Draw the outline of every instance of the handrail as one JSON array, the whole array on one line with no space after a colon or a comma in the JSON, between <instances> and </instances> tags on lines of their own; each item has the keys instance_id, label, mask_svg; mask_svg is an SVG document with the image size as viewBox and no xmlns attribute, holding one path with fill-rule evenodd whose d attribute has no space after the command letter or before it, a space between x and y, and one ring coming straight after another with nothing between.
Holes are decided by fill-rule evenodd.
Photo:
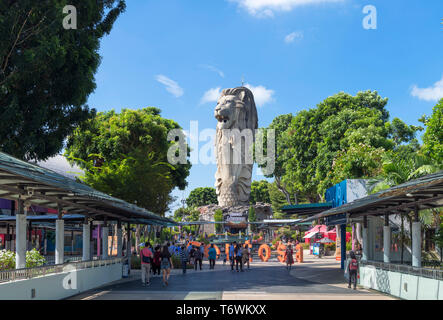
<instances>
[{"instance_id":1,"label":"handrail","mask_svg":"<svg viewBox=\"0 0 443 320\"><path fill-rule=\"evenodd\" d=\"M409 274L429 278L439 280L443 280L443 270L440 270L424 268L414 267L406 265L380 262L376 261L359 261L360 265L374 266L379 269L395 272Z\"/></svg>"},{"instance_id":2,"label":"handrail","mask_svg":"<svg viewBox=\"0 0 443 320\"><path fill-rule=\"evenodd\" d=\"M98 260L76 261L61 264L47 265L38 267L17 269L2 271L0 271L0 283L18 280L29 279L50 274L52 274L84 269L104 266L121 263L128 258L125 257L116 257L112 258Z\"/></svg>"}]
</instances>

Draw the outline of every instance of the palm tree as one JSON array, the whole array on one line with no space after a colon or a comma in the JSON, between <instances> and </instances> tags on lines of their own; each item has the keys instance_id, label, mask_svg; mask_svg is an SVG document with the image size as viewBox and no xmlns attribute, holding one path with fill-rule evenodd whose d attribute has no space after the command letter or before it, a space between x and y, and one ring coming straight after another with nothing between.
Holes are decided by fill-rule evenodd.
<instances>
[{"instance_id":1,"label":"palm tree","mask_svg":"<svg viewBox=\"0 0 443 320\"><path fill-rule=\"evenodd\" d=\"M443 169L442 164L436 164L429 158L417 153L411 154L405 157L401 157L392 153L388 153L385 157L382 166L381 174L373 179L369 181L370 193L375 193L394 186L425 175L437 172ZM401 220L401 234L400 238L401 242L401 263L403 263L403 255L405 238L404 231L404 218L406 217L410 225L410 230L412 230L412 215L408 214L400 214ZM425 225L433 225L429 221L429 214L427 211L421 210L422 222L427 217ZM434 212L432 214L434 220L437 215L439 221L439 215Z\"/></svg>"}]
</instances>

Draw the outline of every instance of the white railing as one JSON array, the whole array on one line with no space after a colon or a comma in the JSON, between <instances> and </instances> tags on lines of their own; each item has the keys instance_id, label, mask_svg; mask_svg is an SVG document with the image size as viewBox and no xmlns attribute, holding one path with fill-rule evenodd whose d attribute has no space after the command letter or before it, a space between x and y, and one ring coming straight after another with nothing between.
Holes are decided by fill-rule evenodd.
<instances>
[{"instance_id":1,"label":"white railing","mask_svg":"<svg viewBox=\"0 0 443 320\"><path fill-rule=\"evenodd\" d=\"M55 265L47 265L39 267L18 269L2 271L0 271L0 283L18 280L29 279L50 274L60 273L64 272L77 270L89 268L93 268L105 266L123 262L128 258L122 257L124 258L113 258L98 260L78 261Z\"/></svg>"},{"instance_id":2,"label":"white railing","mask_svg":"<svg viewBox=\"0 0 443 320\"><path fill-rule=\"evenodd\" d=\"M360 265L373 266L380 269L395 272L414 275L434 279L439 280L443 280L443 270L439 270L426 268L422 268L414 267L406 265L389 263L380 262L372 261L359 261Z\"/></svg>"}]
</instances>

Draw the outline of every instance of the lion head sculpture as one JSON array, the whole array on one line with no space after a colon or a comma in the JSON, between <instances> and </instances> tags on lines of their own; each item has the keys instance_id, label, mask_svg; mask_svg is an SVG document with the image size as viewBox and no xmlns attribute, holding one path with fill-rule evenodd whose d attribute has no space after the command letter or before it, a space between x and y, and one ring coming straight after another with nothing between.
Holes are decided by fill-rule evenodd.
<instances>
[{"instance_id":1,"label":"lion head sculpture","mask_svg":"<svg viewBox=\"0 0 443 320\"><path fill-rule=\"evenodd\" d=\"M234 148L237 148L231 132L236 129L241 132L245 132L245 129L250 129L253 141L255 134L255 130L258 126L258 117L253 95L249 89L244 87L223 90L215 109L214 116L218 121L216 133L216 151L217 161L216 184L215 182L219 206L225 206L248 205L251 185L251 180L253 164L246 161L248 155L247 152L251 152L245 145L246 138L240 141L241 162L229 161L222 161L222 156L227 150L231 156L231 161Z\"/></svg>"}]
</instances>

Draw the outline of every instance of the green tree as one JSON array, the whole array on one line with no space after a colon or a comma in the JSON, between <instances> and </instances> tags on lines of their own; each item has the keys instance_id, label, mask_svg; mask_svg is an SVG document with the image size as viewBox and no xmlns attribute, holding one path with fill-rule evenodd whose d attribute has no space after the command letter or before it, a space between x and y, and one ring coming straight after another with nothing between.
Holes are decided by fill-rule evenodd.
<instances>
[{"instance_id":1,"label":"green tree","mask_svg":"<svg viewBox=\"0 0 443 320\"><path fill-rule=\"evenodd\" d=\"M272 209L273 211L274 217L278 214L282 214L281 209L283 206L289 204L286 200L286 198L282 192L279 189L275 181L268 186L268 187L271 204Z\"/></svg>"},{"instance_id":2,"label":"green tree","mask_svg":"<svg viewBox=\"0 0 443 320\"><path fill-rule=\"evenodd\" d=\"M269 183L267 180L263 180L259 181L253 181L251 185L250 202L252 204L256 204L257 202L270 203L269 190L268 191Z\"/></svg>"},{"instance_id":3,"label":"green tree","mask_svg":"<svg viewBox=\"0 0 443 320\"><path fill-rule=\"evenodd\" d=\"M217 209L214 214L214 221L217 222L223 222L223 214L222 210L218 209ZM217 233L222 232L223 228L223 225L221 224L216 224L215 227Z\"/></svg>"},{"instance_id":4,"label":"green tree","mask_svg":"<svg viewBox=\"0 0 443 320\"><path fill-rule=\"evenodd\" d=\"M325 190L344 177L344 173L333 169L335 163L345 165L345 160L353 160L346 165L346 173L355 178L359 178L377 171L377 159L384 150L393 150L406 142L414 140L416 131L422 128L404 124L400 119L395 118L392 123L388 122L389 115L385 107L388 100L380 97L376 91L365 91L353 96L342 92L326 99L310 110L303 110L293 117L291 123L283 136L285 147L283 153L285 169L285 174L282 181L292 185L311 202L322 201ZM360 159L352 155L355 150L360 154Z\"/></svg>"},{"instance_id":5,"label":"green tree","mask_svg":"<svg viewBox=\"0 0 443 320\"><path fill-rule=\"evenodd\" d=\"M284 181L282 180L286 173L286 169L285 164L287 160L287 156L284 151L287 147L284 135L290 124L293 118L293 114L284 114L276 117L265 131L272 128L275 132L275 168L273 173L269 175L264 175L268 178L274 178L276 185L280 191L284 194L288 203L292 203L291 195L294 195L294 202L298 203L298 199L296 189L290 181ZM264 145L263 149L266 154L267 152L267 135L265 132L264 137ZM263 168L264 165L258 165Z\"/></svg>"},{"instance_id":6,"label":"green tree","mask_svg":"<svg viewBox=\"0 0 443 320\"><path fill-rule=\"evenodd\" d=\"M176 122L161 117L159 109L150 107L138 110L123 109L120 115L113 111L100 113L92 119L84 123L69 137L66 152L67 158L76 163L85 170L85 176L81 178L92 187L109 194L140 206L159 214L164 215L173 200L170 193L176 187L182 190L187 186L186 178L189 174L190 164L177 164L173 166L167 162L167 154L169 147L176 143L167 141L167 135L170 130L180 128Z\"/></svg>"},{"instance_id":7,"label":"green tree","mask_svg":"<svg viewBox=\"0 0 443 320\"><path fill-rule=\"evenodd\" d=\"M440 262L442 262L443 260L443 224L440 224L439 227L438 231L435 236L434 239L434 240L436 244L440 250Z\"/></svg>"},{"instance_id":8,"label":"green tree","mask_svg":"<svg viewBox=\"0 0 443 320\"><path fill-rule=\"evenodd\" d=\"M109 34L117 18L126 9L125 1L121 0L98 1L94 0L23 0L19 1L0 1L0 98L0 112L2 123L0 130L0 149L19 158L41 160L57 154L62 148L65 140L79 124L93 116L95 112L85 105L89 95L96 87L94 75L100 62L99 47L100 40L104 35ZM63 7L68 4L75 6L78 14L77 29L64 30L62 22L64 18Z\"/></svg>"},{"instance_id":9,"label":"green tree","mask_svg":"<svg viewBox=\"0 0 443 320\"><path fill-rule=\"evenodd\" d=\"M426 130L423 136L423 153L427 156L434 160L438 164L443 164L443 100L442 98L437 105L433 108L433 112L431 117L427 117L425 116L420 119L426 126Z\"/></svg>"},{"instance_id":10,"label":"green tree","mask_svg":"<svg viewBox=\"0 0 443 320\"><path fill-rule=\"evenodd\" d=\"M218 202L215 188L209 187L198 187L191 191L186 201L188 207L198 207L211 204L217 204Z\"/></svg>"}]
</instances>

